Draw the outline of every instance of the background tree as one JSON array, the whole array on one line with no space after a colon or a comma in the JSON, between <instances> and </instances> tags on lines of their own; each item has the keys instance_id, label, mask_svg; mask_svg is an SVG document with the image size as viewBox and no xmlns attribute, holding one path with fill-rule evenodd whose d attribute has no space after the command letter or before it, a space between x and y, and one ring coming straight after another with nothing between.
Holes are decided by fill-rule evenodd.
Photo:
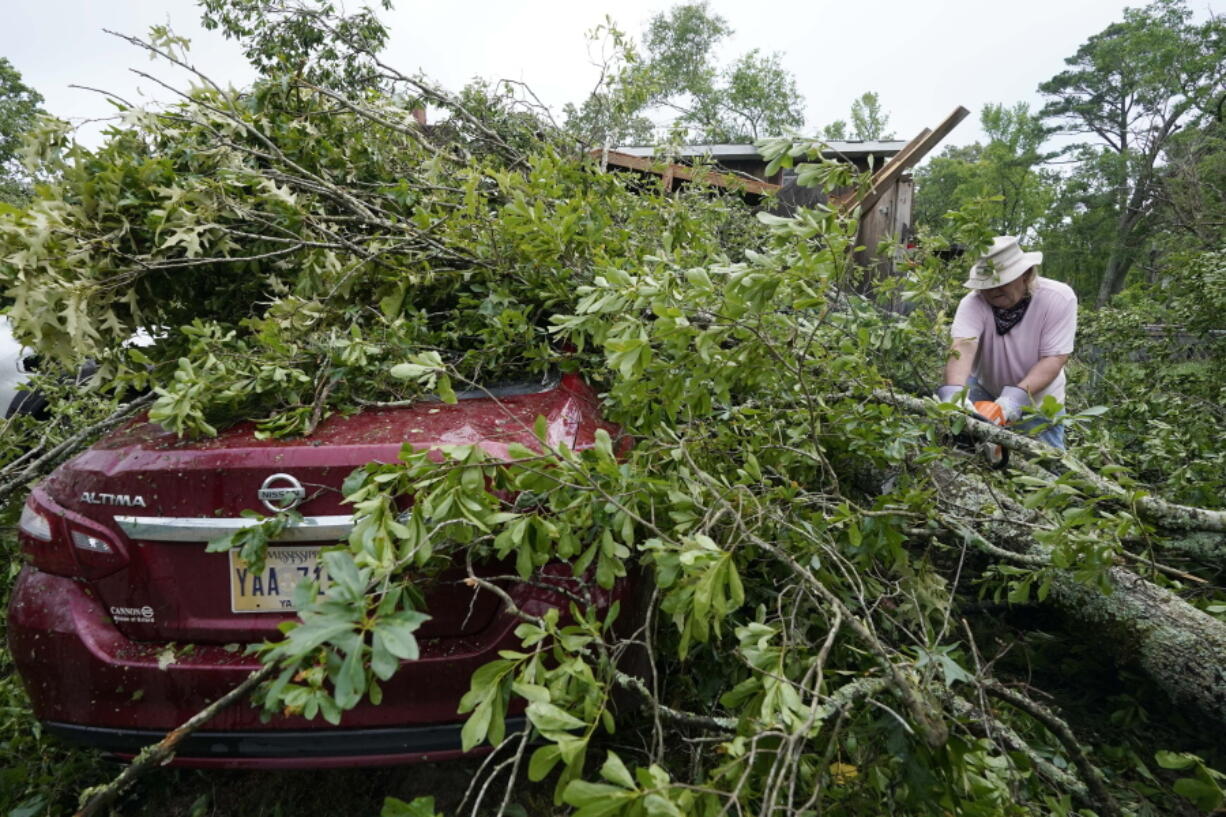
<instances>
[{"instance_id":1,"label":"background tree","mask_svg":"<svg viewBox=\"0 0 1226 817\"><path fill-rule=\"evenodd\" d=\"M894 138L888 127L889 116L882 107L877 92L867 91L853 102L851 108L851 121L852 133L851 138L866 140L890 139Z\"/></svg>"},{"instance_id":2,"label":"background tree","mask_svg":"<svg viewBox=\"0 0 1226 817\"><path fill-rule=\"evenodd\" d=\"M20 74L7 58L0 57L0 201L11 203L20 203L28 199L30 180L20 163L18 155L24 135L31 129L37 117L41 114L42 95L24 83Z\"/></svg>"},{"instance_id":3,"label":"background tree","mask_svg":"<svg viewBox=\"0 0 1226 817\"><path fill-rule=\"evenodd\" d=\"M878 94L872 91L867 91L852 102L850 113L850 130L847 119L837 119L821 128L821 135L824 139L833 140L855 139L860 140L894 139L895 135L888 130L889 115L881 105Z\"/></svg>"},{"instance_id":4,"label":"background tree","mask_svg":"<svg viewBox=\"0 0 1226 817\"><path fill-rule=\"evenodd\" d=\"M1226 42L1221 21L1214 17L1199 26L1191 22L1191 12L1182 0L1159 0L1141 9L1126 9L1123 20L1090 37L1066 63L1070 67L1040 85L1040 91L1050 99L1040 114L1063 127L1066 132L1089 138L1066 149L1083 166L1088 208L1109 210L1112 224L1093 253L1103 260L1096 302L1104 305L1120 288L1154 228L1153 211L1161 181L1160 165L1165 150L1179 129L1205 121L1207 108L1221 97L1226 69Z\"/></svg>"},{"instance_id":5,"label":"background tree","mask_svg":"<svg viewBox=\"0 0 1226 817\"><path fill-rule=\"evenodd\" d=\"M370 58L381 51L387 40L388 29L368 7L352 15L338 14L334 3L327 0L200 0L202 26L207 30L218 30L228 39L239 40L245 56L259 74L268 74L275 71L302 78L307 82L333 88L361 88L378 80L379 71ZM378 0L384 10L391 9L391 0Z\"/></svg>"},{"instance_id":6,"label":"background tree","mask_svg":"<svg viewBox=\"0 0 1226 817\"><path fill-rule=\"evenodd\" d=\"M844 140L848 138L846 120L838 119L824 126L821 131L821 135L824 139L833 140Z\"/></svg>"},{"instance_id":7,"label":"background tree","mask_svg":"<svg viewBox=\"0 0 1226 817\"><path fill-rule=\"evenodd\" d=\"M1165 150L1164 171L1156 197L1160 206L1160 229L1173 246L1211 250L1226 245L1226 169L1226 118L1212 118L1200 126L1187 128L1173 136Z\"/></svg>"},{"instance_id":8,"label":"background tree","mask_svg":"<svg viewBox=\"0 0 1226 817\"><path fill-rule=\"evenodd\" d=\"M653 141L655 125L644 113L652 93L650 84L639 80L643 76L640 53L632 38L623 32L607 15L605 21L587 34L590 61L597 67L599 74L595 87L579 105L569 102L562 107L566 130L589 145L602 146L648 144Z\"/></svg>"},{"instance_id":9,"label":"background tree","mask_svg":"<svg viewBox=\"0 0 1226 817\"><path fill-rule=\"evenodd\" d=\"M745 142L804 126L803 101L792 75L782 65L780 55L753 49L722 66L716 55L717 47L734 32L723 17L712 13L705 2L678 5L653 17L642 36L641 50L614 33L611 24L606 30L621 49L617 69L607 72L611 81L599 87L580 107L567 107L567 127L585 140L600 144L613 137L642 135L644 117L673 131L673 139L692 142ZM603 123L596 133L592 123Z\"/></svg>"},{"instance_id":10,"label":"background tree","mask_svg":"<svg viewBox=\"0 0 1226 817\"><path fill-rule=\"evenodd\" d=\"M982 211L995 233L1021 236L1032 241L1049 213L1058 188L1058 174L1042 166L1048 155L1041 149L1049 131L1023 102L1010 108L1000 104L986 104L980 115L981 126L988 137L987 143L948 147L916 172L917 191L914 212L917 225L937 232L944 228L944 215L973 199L991 199Z\"/></svg>"}]
</instances>

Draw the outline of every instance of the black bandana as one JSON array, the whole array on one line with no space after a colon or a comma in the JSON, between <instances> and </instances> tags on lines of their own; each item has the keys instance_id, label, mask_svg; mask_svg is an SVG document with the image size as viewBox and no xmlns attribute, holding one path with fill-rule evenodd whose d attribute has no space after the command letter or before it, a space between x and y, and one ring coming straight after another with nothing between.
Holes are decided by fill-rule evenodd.
<instances>
[{"instance_id":1,"label":"black bandana","mask_svg":"<svg viewBox=\"0 0 1226 817\"><path fill-rule=\"evenodd\" d=\"M991 307L994 316L997 336L1002 336L1006 334L1022 320L1032 300L1032 296L1028 295L1012 307L1004 308Z\"/></svg>"}]
</instances>

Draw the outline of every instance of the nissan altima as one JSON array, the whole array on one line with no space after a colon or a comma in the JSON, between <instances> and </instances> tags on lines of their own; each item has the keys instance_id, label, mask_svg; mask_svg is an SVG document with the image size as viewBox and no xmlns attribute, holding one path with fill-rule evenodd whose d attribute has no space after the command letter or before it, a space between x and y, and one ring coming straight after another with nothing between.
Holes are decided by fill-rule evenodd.
<instances>
[{"instance_id":1,"label":"nissan altima","mask_svg":"<svg viewBox=\"0 0 1226 817\"><path fill-rule=\"evenodd\" d=\"M149 422L135 422L113 433L62 466L32 491L21 517L18 536L27 558L11 598L8 630L12 654L38 716L50 732L118 755L131 755L230 690L259 665L243 647L279 635L278 624L293 616L293 589L301 579L320 577L319 549L345 537L352 524L339 487L354 467L373 461L393 461L406 441L418 449L459 442L479 445L496 458L512 443L535 444L531 430L538 416L546 418L550 438L578 449L590 446L600 421L596 397L582 379L569 373L552 382L469 395L452 405L434 403L331 417L306 440L258 440L251 425L238 425L211 439L185 441ZM494 596L466 585L457 570L426 596L430 621L417 632L421 654L384 685L381 705L365 703L345 713L340 726L287 714L263 722L255 708L239 704L223 712L180 746L175 763L194 766L289 767L396 763L458 754L461 719L456 708L474 670L519 643L513 632L517 622ZM264 571L255 574L232 552L206 553L207 543L254 521L242 511L270 512L292 507L303 515L270 549ZM544 582L507 586L517 607L537 615L566 602ZM603 598L608 603L629 593L624 582Z\"/></svg>"}]
</instances>

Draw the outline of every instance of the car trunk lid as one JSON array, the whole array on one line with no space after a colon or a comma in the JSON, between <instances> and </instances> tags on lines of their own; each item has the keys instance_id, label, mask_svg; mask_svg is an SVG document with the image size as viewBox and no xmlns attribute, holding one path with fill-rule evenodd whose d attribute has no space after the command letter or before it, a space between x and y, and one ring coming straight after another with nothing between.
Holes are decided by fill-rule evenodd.
<instances>
[{"instance_id":1,"label":"car trunk lid","mask_svg":"<svg viewBox=\"0 0 1226 817\"><path fill-rule=\"evenodd\" d=\"M342 503L341 483L354 468L371 461L394 462L405 442L419 449L451 444L476 444L495 457L503 457L509 444L537 445L533 430L537 417L545 417L549 442L587 448L599 423L595 394L577 375L565 375L555 382L537 386L517 386L464 395L455 405L423 402L406 408L371 409L348 417L334 416L324 421L310 437L290 440L258 440L252 423L235 426L210 439L185 441L153 424L138 422L114 433L56 471L42 488L65 511L69 526L106 541L127 558L122 567L90 582L123 633L134 640L203 643L241 643L277 637L277 624L290 616L287 585L312 572L311 554L320 546L333 544L347 534L351 509ZM306 496L296 508L306 523L290 531L269 561L277 576L247 574L230 553L206 553L207 542L248 521L242 512L272 513L260 497L276 499L277 489L293 485L285 476L301 484ZM460 570L446 571L426 593L431 620L420 633L423 638L469 636L487 626L498 610L494 598L465 586Z\"/></svg>"}]
</instances>

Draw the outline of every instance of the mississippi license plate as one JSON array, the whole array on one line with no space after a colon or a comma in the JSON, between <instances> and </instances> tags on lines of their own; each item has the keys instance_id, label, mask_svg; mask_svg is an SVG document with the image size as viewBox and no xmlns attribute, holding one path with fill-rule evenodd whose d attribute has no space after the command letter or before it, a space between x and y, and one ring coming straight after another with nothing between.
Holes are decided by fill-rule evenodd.
<instances>
[{"instance_id":1,"label":"mississippi license plate","mask_svg":"<svg viewBox=\"0 0 1226 817\"><path fill-rule=\"evenodd\" d=\"M293 592L298 583L308 580L319 580L321 593L327 586L327 575L318 562L319 547L315 546L267 547L265 568L262 573L254 573L234 549L229 552L231 608L234 613L284 613L293 611Z\"/></svg>"}]
</instances>

